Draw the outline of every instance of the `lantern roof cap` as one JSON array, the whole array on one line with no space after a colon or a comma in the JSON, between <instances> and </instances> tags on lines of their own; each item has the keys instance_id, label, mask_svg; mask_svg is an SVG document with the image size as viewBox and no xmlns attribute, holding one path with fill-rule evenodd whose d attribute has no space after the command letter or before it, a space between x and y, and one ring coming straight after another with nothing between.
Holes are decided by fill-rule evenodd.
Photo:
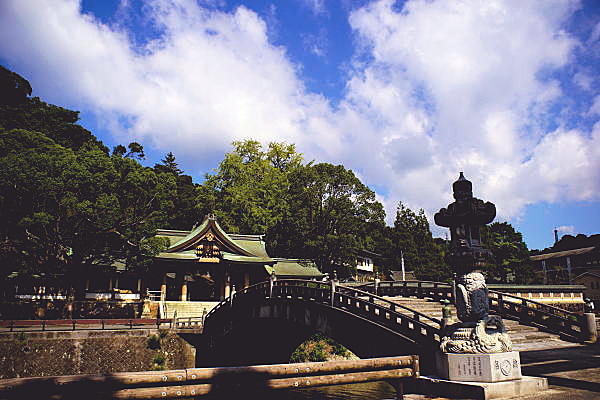
<instances>
[{"instance_id":1,"label":"lantern roof cap","mask_svg":"<svg viewBox=\"0 0 600 400\"><path fill-rule=\"evenodd\" d=\"M456 200L465 200L473 197L472 190L472 185L471 181L467 180L464 176L463 172L461 170L458 180L453 183L453 195Z\"/></svg>"}]
</instances>

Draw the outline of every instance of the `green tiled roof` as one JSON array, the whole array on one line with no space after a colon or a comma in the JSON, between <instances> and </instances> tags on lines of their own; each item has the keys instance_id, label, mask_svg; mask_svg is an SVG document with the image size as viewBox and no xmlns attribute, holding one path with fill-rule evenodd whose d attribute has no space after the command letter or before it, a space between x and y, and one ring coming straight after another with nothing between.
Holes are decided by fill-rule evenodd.
<instances>
[{"instance_id":1,"label":"green tiled roof","mask_svg":"<svg viewBox=\"0 0 600 400\"><path fill-rule=\"evenodd\" d=\"M276 276L281 277L315 278L320 278L325 275L317 269L315 264L307 260L289 259L276 259L276 264L272 267L266 267L266 269L269 274L274 270Z\"/></svg>"},{"instance_id":2,"label":"green tiled roof","mask_svg":"<svg viewBox=\"0 0 600 400\"><path fill-rule=\"evenodd\" d=\"M220 243L222 260L237 263L250 263L262 265L269 275L274 271L276 276L284 278L320 278L324 276L318 269L314 263L310 261L294 259L272 258L268 255L261 235L226 234L213 217L206 217L202 224L191 231L159 230L157 236L170 238L171 246L167 250L159 254L156 258L166 260L197 261L198 259L195 253L195 248L210 230L215 236L215 240Z\"/></svg>"},{"instance_id":3,"label":"green tiled roof","mask_svg":"<svg viewBox=\"0 0 600 400\"><path fill-rule=\"evenodd\" d=\"M221 255L224 260L240 262L250 262L254 263L258 262L263 263L273 263L274 261L273 259L267 256L265 257L243 256L235 254L225 252Z\"/></svg>"}]
</instances>

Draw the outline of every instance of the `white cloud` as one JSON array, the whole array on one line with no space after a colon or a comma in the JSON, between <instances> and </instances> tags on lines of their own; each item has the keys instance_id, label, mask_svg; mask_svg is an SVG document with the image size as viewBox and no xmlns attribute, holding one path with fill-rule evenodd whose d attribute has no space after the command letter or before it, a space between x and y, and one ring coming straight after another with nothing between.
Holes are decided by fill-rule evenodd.
<instances>
[{"instance_id":1,"label":"white cloud","mask_svg":"<svg viewBox=\"0 0 600 400\"><path fill-rule=\"evenodd\" d=\"M574 76L574 82L578 85L583 89L588 91L592 89L593 79L590 75L584 72L577 72Z\"/></svg>"},{"instance_id":2,"label":"white cloud","mask_svg":"<svg viewBox=\"0 0 600 400\"><path fill-rule=\"evenodd\" d=\"M600 115L600 95L597 95L594 99L594 100L588 112L589 115Z\"/></svg>"},{"instance_id":3,"label":"white cloud","mask_svg":"<svg viewBox=\"0 0 600 400\"><path fill-rule=\"evenodd\" d=\"M541 201L600 200L600 123L590 132L559 127L548 131L552 107L563 95L559 82L544 77L543 72L568 66L579 43L560 29L577 4L563 1L484 0L467 2L411 0L399 11L392 0L374 1L352 12L350 22L357 35L359 59L347 81L345 96L334 109L326 98L307 92L299 76L300 66L292 64L284 48L271 44L264 19L243 6L229 13L188 0L152 0L146 8L148 20L163 33L143 49L135 48L124 28L110 27L80 13L78 2L65 0L1 1L0 7L0 54L31 80L36 93L54 103L97 111L100 121L124 141L134 138L165 152L173 151L190 173L214 167L232 140L248 138L294 142L307 158L344 164L362 176L365 182L386 189L385 204L390 221L400 200L412 208L425 208L429 216L452 200L450 185L462 170L473 183L476 196L496 203L502 218L518 216L525 205ZM324 10L324 1L306 1L315 10ZM587 82L582 76L573 78L583 87Z\"/></svg>"},{"instance_id":4,"label":"white cloud","mask_svg":"<svg viewBox=\"0 0 600 400\"><path fill-rule=\"evenodd\" d=\"M388 122L400 132L402 124L394 123L401 116L421 112L428 129L413 133L427 139L431 146L413 145L416 156L426 160L415 172L401 164L391 164L386 177L396 177L389 199L393 204L398 198L423 205L431 211L451 200L449 188L443 193L432 193L431 185L449 185L462 169L474 183L475 195L496 202L502 217L518 216L524 205L540 200L577 199L597 199L598 183L593 183L600 165L586 149L598 142L583 132L545 134L541 127L546 125L550 106L562 95L558 82L540 80L539 71L567 66L577 42L560 29L560 25L573 10L573 5L566 2L545 3L516 1L496 2L412 1L406 3L402 12L395 11L393 0L375 1L351 15L351 24L359 33L374 62L366 67L362 81L369 87L383 86L390 89L404 86L403 104L387 109L383 106L375 107L382 125ZM428 106L405 99L422 87L424 92L421 96ZM557 168L543 169L545 157L553 157ZM576 165L585 166L574 180L569 177ZM573 153L555 157L561 146L567 146ZM376 70L376 83L368 84L369 72ZM369 88L361 88L361 93L367 93ZM530 190L533 185L541 192ZM368 100L378 99L372 94ZM535 176L528 174L534 168Z\"/></svg>"},{"instance_id":5,"label":"white cloud","mask_svg":"<svg viewBox=\"0 0 600 400\"><path fill-rule=\"evenodd\" d=\"M321 28L318 33L314 34L302 34L303 45L306 50L320 57L326 57L327 55L328 44L327 31L325 28Z\"/></svg>"},{"instance_id":6,"label":"white cloud","mask_svg":"<svg viewBox=\"0 0 600 400\"><path fill-rule=\"evenodd\" d=\"M567 226L560 226L556 228L557 231L562 234L571 234L571 235L575 234L576 231L575 226L571 225Z\"/></svg>"},{"instance_id":7,"label":"white cloud","mask_svg":"<svg viewBox=\"0 0 600 400\"><path fill-rule=\"evenodd\" d=\"M318 15L325 14L327 10L326 9L324 0L302 0L300 1L314 13L312 14Z\"/></svg>"}]
</instances>

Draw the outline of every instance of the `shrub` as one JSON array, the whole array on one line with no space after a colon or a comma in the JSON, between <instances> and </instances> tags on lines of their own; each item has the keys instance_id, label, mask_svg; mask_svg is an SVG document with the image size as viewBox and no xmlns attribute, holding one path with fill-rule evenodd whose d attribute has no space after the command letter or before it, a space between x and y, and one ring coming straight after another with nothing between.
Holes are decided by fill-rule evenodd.
<instances>
[{"instance_id":1,"label":"shrub","mask_svg":"<svg viewBox=\"0 0 600 400\"><path fill-rule=\"evenodd\" d=\"M147 346L149 348L153 350L161 349L160 338L158 335L153 334L148 337Z\"/></svg>"},{"instance_id":2,"label":"shrub","mask_svg":"<svg viewBox=\"0 0 600 400\"><path fill-rule=\"evenodd\" d=\"M151 370L156 371L161 371L166 369L165 363L166 361L164 354L158 353L156 354L155 354L152 360L153 365L152 366Z\"/></svg>"},{"instance_id":3,"label":"shrub","mask_svg":"<svg viewBox=\"0 0 600 400\"><path fill-rule=\"evenodd\" d=\"M308 357L309 361L314 362L327 361L328 358L324 343L322 341L318 341L320 342L315 343L311 350L309 352Z\"/></svg>"}]
</instances>

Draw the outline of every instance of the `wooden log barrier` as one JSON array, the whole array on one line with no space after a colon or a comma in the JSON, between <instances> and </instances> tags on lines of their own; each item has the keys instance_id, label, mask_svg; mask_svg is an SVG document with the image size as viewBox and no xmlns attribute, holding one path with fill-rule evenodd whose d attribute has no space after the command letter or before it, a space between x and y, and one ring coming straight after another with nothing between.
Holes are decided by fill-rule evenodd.
<instances>
[{"instance_id":1,"label":"wooden log barrier","mask_svg":"<svg viewBox=\"0 0 600 400\"><path fill-rule=\"evenodd\" d=\"M418 356L400 356L359 360L249 366L237 367L201 368L181 370L117 373L101 375L79 375L52 377L21 378L0 380L0 399L30 398L41 399L49 398L56 399L78 398L131 399L177 398L203 395L219 391L249 388L272 389L295 388L387 380L396 381L396 388L401 390L401 380L419 377L419 367Z\"/></svg>"}]
</instances>

